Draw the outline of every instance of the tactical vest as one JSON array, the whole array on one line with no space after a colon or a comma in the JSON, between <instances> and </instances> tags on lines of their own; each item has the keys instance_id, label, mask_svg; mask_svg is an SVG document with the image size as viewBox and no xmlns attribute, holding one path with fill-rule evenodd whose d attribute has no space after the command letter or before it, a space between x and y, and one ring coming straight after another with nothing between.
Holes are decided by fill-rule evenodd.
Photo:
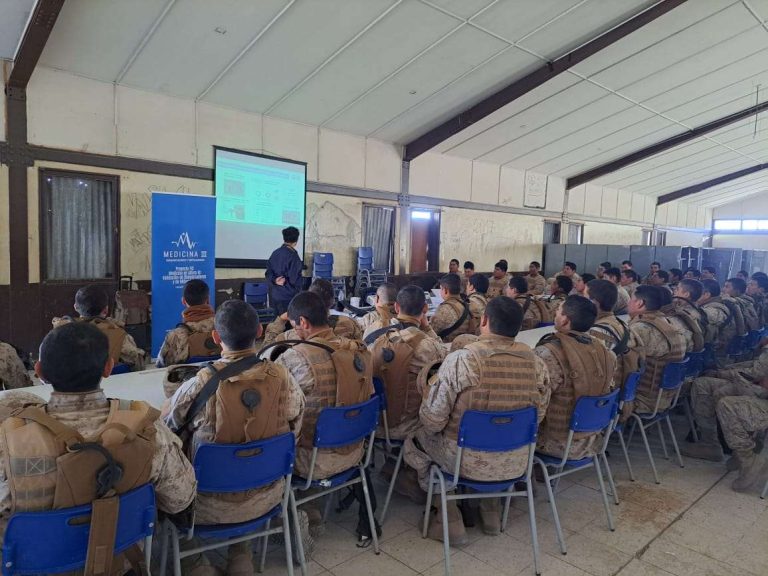
<instances>
[{"instance_id":1,"label":"tactical vest","mask_svg":"<svg viewBox=\"0 0 768 576\"><path fill-rule=\"evenodd\" d=\"M387 403L387 424L391 429L406 421L418 419L421 398L417 386L417 379L421 367L415 366L413 360L416 351L421 343L428 336L422 331L411 327L403 329L393 327L375 340L369 349L372 355L373 367L373 374L382 379L385 388Z\"/></svg>"},{"instance_id":2,"label":"tactical vest","mask_svg":"<svg viewBox=\"0 0 768 576\"><path fill-rule=\"evenodd\" d=\"M542 338L538 345L544 345L553 355L561 366L564 379L563 385L551 397L545 420L542 424L542 428L556 436L566 438L569 431L571 417L577 401L583 396L594 396L608 393L612 388L616 366L616 357L603 344L584 334L564 334L556 332ZM575 433L574 439L589 437L594 433Z\"/></svg>"},{"instance_id":3,"label":"tactical vest","mask_svg":"<svg viewBox=\"0 0 768 576\"><path fill-rule=\"evenodd\" d=\"M677 318L686 326L687 330L691 333L693 342L693 352L699 352L703 350L704 346L704 332L698 319L693 316L690 311L685 308L677 306L673 303L662 308L661 311L669 318Z\"/></svg>"},{"instance_id":4,"label":"tactical vest","mask_svg":"<svg viewBox=\"0 0 768 576\"><path fill-rule=\"evenodd\" d=\"M214 442L224 444L241 444L275 436L289 431L286 413L288 401L288 379L281 376L280 368L268 360L264 360L242 372L221 381L214 395L206 403L204 415L205 420L214 423ZM231 363L218 361L197 373L199 384L204 387L214 374Z\"/></svg>"},{"instance_id":5,"label":"tactical vest","mask_svg":"<svg viewBox=\"0 0 768 576\"><path fill-rule=\"evenodd\" d=\"M96 317L87 318L81 317L76 320L91 323L107 336L109 345L109 356L115 364L120 363L120 358L124 341L125 341L127 334L124 329L119 326L115 323L107 319Z\"/></svg>"},{"instance_id":6,"label":"tactical vest","mask_svg":"<svg viewBox=\"0 0 768 576\"><path fill-rule=\"evenodd\" d=\"M590 331L590 335L609 344L611 351L617 356L616 381L622 387L630 374L641 370L644 366L644 355L641 350L642 346L631 332L630 328L620 319L611 312L601 318L598 314L598 320Z\"/></svg>"},{"instance_id":7,"label":"tactical vest","mask_svg":"<svg viewBox=\"0 0 768 576\"><path fill-rule=\"evenodd\" d=\"M469 307L463 300L452 298L444 301L441 305L447 305L456 313L457 317L456 321L453 325L441 330L438 334L445 342L449 342L458 335L465 334L475 334L475 324L471 314L469 312ZM465 320L459 323L459 321L466 312L466 316Z\"/></svg>"},{"instance_id":8,"label":"tactical vest","mask_svg":"<svg viewBox=\"0 0 768 576\"><path fill-rule=\"evenodd\" d=\"M473 329L472 333L479 335L479 330L482 316L487 306L488 301L485 295L477 293L473 293L468 298L468 304L473 325ZM482 309L482 313L478 314L472 310L473 304Z\"/></svg>"},{"instance_id":9,"label":"tactical vest","mask_svg":"<svg viewBox=\"0 0 768 576\"><path fill-rule=\"evenodd\" d=\"M549 322L552 322L556 314L557 310L561 303L565 301L566 297L561 295L552 295L546 300L546 304L550 319Z\"/></svg>"},{"instance_id":10,"label":"tactical vest","mask_svg":"<svg viewBox=\"0 0 768 576\"><path fill-rule=\"evenodd\" d=\"M646 368L640 380L638 387L638 394L650 399L654 399L660 385L664 369L669 362L681 362L686 354L684 338L679 334L671 323L660 314L643 314L638 318L638 323L643 323L653 326L662 336L666 341L670 350L667 354L661 357L654 357L646 356Z\"/></svg>"},{"instance_id":11,"label":"tactical vest","mask_svg":"<svg viewBox=\"0 0 768 576\"><path fill-rule=\"evenodd\" d=\"M734 299L741 309L745 325L745 331L751 331L761 329L761 323L758 317L755 302L752 298L746 295L742 295Z\"/></svg>"},{"instance_id":12,"label":"tactical vest","mask_svg":"<svg viewBox=\"0 0 768 576\"><path fill-rule=\"evenodd\" d=\"M331 315L328 319L328 324L332 329L336 336L348 339L356 340L360 331L359 325L353 320L345 316Z\"/></svg>"},{"instance_id":13,"label":"tactical vest","mask_svg":"<svg viewBox=\"0 0 768 576\"><path fill-rule=\"evenodd\" d=\"M176 327L184 330L187 334L188 348L188 358L197 357L208 357L219 356L221 353L221 347L214 342L211 332L205 331L195 331L189 324L183 323L179 323Z\"/></svg>"},{"instance_id":14,"label":"tactical vest","mask_svg":"<svg viewBox=\"0 0 768 576\"><path fill-rule=\"evenodd\" d=\"M105 425L91 438L84 438L75 430L57 420L40 407L26 407L17 411L0 425L0 437L5 455L4 467L11 496L11 513L60 509L94 503L90 521L90 534L85 574L122 574L122 559L113 557L114 537L119 509L118 496L149 482L155 449L155 422L160 416L159 412L144 402L123 400L110 400L110 411Z\"/></svg>"},{"instance_id":15,"label":"tactical vest","mask_svg":"<svg viewBox=\"0 0 768 576\"><path fill-rule=\"evenodd\" d=\"M742 309L735 299L721 297L717 300L727 308L735 326L736 332L736 336L741 336L747 333L747 329L743 314Z\"/></svg>"},{"instance_id":16,"label":"tactical vest","mask_svg":"<svg viewBox=\"0 0 768 576\"><path fill-rule=\"evenodd\" d=\"M507 411L538 404L539 392L536 383L537 379L535 357L530 347L521 343L498 342L481 338L465 347L474 357L480 368L479 382L478 386L466 388L459 393L443 435L457 442L459 425L466 410Z\"/></svg>"},{"instance_id":17,"label":"tactical vest","mask_svg":"<svg viewBox=\"0 0 768 576\"><path fill-rule=\"evenodd\" d=\"M377 305L376 310L378 313L380 320L382 326L386 326L390 324L390 322L396 315L392 304L387 304L385 305Z\"/></svg>"},{"instance_id":18,"label":"tactical vest","mask_svg":"<svg viewBox=\"0 0 768 576\"><path fill-rule=\"evenodd\" d=\"M730 308L718 297L711 299L701 306L706 315L706 309L711 307L721 310L724 314L726 318L724 322L720 324L711 322L707 319L707 329L705 333L705 343L713 343L721 339L721 335L725 332L728 327L734 325L735 319Z\"/></svg>"}]
</instances>

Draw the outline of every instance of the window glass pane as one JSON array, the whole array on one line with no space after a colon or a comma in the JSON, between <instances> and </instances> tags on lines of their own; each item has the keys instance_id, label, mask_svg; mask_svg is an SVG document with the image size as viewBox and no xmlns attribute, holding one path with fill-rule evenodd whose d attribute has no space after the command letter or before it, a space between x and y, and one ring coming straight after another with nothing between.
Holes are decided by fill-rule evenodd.
<instances>
[{"instance_id":1,"label":"window glass pane","mask_svg":"<svg viewBox=\"0 0 768 576\"><path fill-rule=\"evenodd\" d=\"M768 230L768 220L759 220L758 223L758 229L761 230Z\"/></svg>"},{"instance_id":2,"label":"window glass pane","mask_svg":"<svg viewBox=\"0 0 768 576\"><path fill-rule=\"evenodd\" d=\"M714 225L715 230L741 230L741 220L715 220Z\"/></svg>"},{"instance_id":3,"label":"window glass pane","mask_svg":"<svg viewBox=\"0 0 768 576\"><path fill-rule=\"evenodd\" d=\"M742 223L742 230L757 230L758 228L758 220L743 220Z\"/></svg>"}]
</instances>

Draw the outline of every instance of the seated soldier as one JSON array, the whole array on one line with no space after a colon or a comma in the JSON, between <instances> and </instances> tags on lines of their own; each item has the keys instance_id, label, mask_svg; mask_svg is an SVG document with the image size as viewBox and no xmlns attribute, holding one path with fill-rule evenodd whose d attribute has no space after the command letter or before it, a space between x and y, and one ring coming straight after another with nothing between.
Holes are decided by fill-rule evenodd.
<instances>
[{"instance_id":1,"label":"seated soldier","mask_svg":"<svg viewBox=\"0 0 768 576\"><path fill-rule=\"evenodd\" d=\"M462 286L462 293L465 294L467 289L468 284L470 279L475 273L475 264L471 261L465 261L463 266L464 272L461 278Z\"/></svg>"},{"instance_id":2,"label":"seated soldier","mask_svg":"<svg viewBox=\"0 0 768 576\"><path fill-rule=\"evenodd\" d=\"M637 281L631 283L633 286L630 294L630 285L624 285L628 278L636 278L635 272L631 270L622 273L618 268L611 268L605 272L604 279L614 284L617 288L617 301L613 312L618 315L622 315L626 314L631 294L637 286Z\"/></svg>"},{"instance_id":3,"label":"seated soldier","mask_svg":"<svg viewBox=\"0 0 768 576\"><path fill-rule=\"evenodd\" d=\"M690 267L685 270L684 278L690 279L701 280L701 274L700 270L697 269L692 267Z\"/></svg>"},{"instance_id":4,"label":"seated soldier","mask_svg":"<svg viewBox=\"0 0 768 576\"><path fill-rule=\"evenodd\" d=\"M663 288L642 285L637 288L629 303L630 327L644 345L645 353L646 367L638 386L635 404L635 410L646 413L654 412L659 389L664 369L668 363L682 361L686 353L686 343L684 337L665 315L661 312L663 293ZM675 393L664 392L659 407L659 411L668 408L674 398Z\"/></svg>"},{"instance_id":5,"label":"seated soldier","mask_svg":"<svg viewBox=\"0 0 768 576\"><path fill-rule=\"evenodd\" d=\"M534 297L526 291L529 285L524 278L512 276L510 279L505 295L513 299L522 307L524 315L522 326L522 330L527 330L537 328L540 323L548 323L552 322L552 314L545 301Z\"/></svg>"},{"instance_id":6,"label":"seated soldier","mask_svg":"<svg viewBox=\"0 0 768 576\"><path fill-rule=\"evenodd\" d=\"M487 293L489 285L489 281L487 277L480 275L473 275L470 279L466 289L467 298L470 312L475 328L475 334L479 336L480 321L487 305Z\"/></svg>"},{"instance_id":7,"label":"seated soldier","mask_svg":"<svg viewBox=\"0 0 768 576\"><path fill-rule=\"evenodd\" d=\"M430 464L437 463L445 470L453 471L457 452L457 433L462 416L466 410L506 411L533 405L538 408L539 421L543 418L549 398L547 369L526 344L514 342L522 323L523 314L520 306L509 297L498 297L490 301L481 322L481 335L479 340L447 355L436 376L430 381L420 408L421 428L406 440L404 457L407 464L416 470L421 488L427 490ZM491 481L514 478L525 473L529 449L522 448L511 453L492 453L464 450L461 471L462 476L481 481ZM500 530L500 500L485 499L480 501L480 518L485 533L498 534ZM461 515L455 501L448 501L449 541L455 546L461 546L467 539ZM436 509L431 520L428 534L431 539L443 540L442 514ZM437 496L436 507L441 502Z\"/></svg>"},{"instance_id":8,"label":"seated soldier","mask_svg":"<svg viewBox=\"0 0 768 576\"><path fill-rule=\"evenodd\" d=\"M760 330L763 326L757 312L754 299L746 294L747 288L746 282L740 278L731 278L725 282L724 293L731 298L739 305L744 319L745 331Z\"/></svg>"},{"instance_id":9,"label":"seated soldier","mask_svg":"<svg viewBox=\"0 0 768 576\"><path fill-rule=\"evenodd\" d=\"M720 362L726 362L728 345L736 336L743 335L745 330L743 317L740 307L730 299L721 297L720 285L714 280L706 279L701 281L703 289L701 297L698 302L706 318L707 324L705 334L705 343L711 343Z\"/></svg>"},{"instance_id":10,"label":"seated soldier","mask_svg":"<svg viewBox=\"0 0 768 576\"><path fill-rule=\"evenodd\" d=\"M673 302L673 297L669 290L663 286L654 286L658 291L660 302L660 311L671 323L678 331L682 335L685 342L685 350L686 354L695 350L699 351L703 349L703 334L695 319L678 310L676 306Z\"/></svg>"},{"instance_id":11,"label":"seated soldier","mask_svg":"<svg viewBox=\"0 0 768 576\"><path fill-rule=\"evenodd\" d=\"M222 347L222 357L211 366L202 369L178 389L168 404L166 421L171 429L185 438L185 451L191 461L200 445L208 443L239 444L271 437L291 431L298 436L304 407L304 395L289 373L283 368L267 360L260 360L254 343L261 331L257 313L251 305L240 300L229 300L222 304L216 313L213 334L214 341ZM201 524L232 524L251 520L264 514L281 502L284 486L281 480L258 490L222 496L207 494L197 494L196 521ZM230 573L253 574L250 541L230 546L228 566ZM200 556L189 562L196 565L192 574L213 574Z\"/></svg>"},{"instance_id":12,"label":"seated soldier","mask_svg":"<svg viewBox=\"0 0 768 576\"><path fill-rule=\"evenodd\" d=\"M52 324L54 328L73 321L92 323L107 336L109 343L109 354L114 364L127 364L132 371L143 370L145 352L137 346L133 338L114 320L108 317L109 307L109 298L104 288L97 285L88 285L78 290L76 294L74 308L80 317L73 319L68 316L53 319Z\"/></svg>"},{"instance_id":13,"label":"seated soldier","mask_svg":"<svg viewBox=\"0 0 768 576\"><path fill-rule=\"evenodd\" d=\"M451 342L458 336L465 334L474 334L475 330L474 323L470 311L469 305L463 301L460 295L460 280L457 274L447 274L440 279L439 283L443 300L436 310L430 321L430 325L440 338L446 342Z\"/></svg>"},{"instance_id":14,"label":"seated soldier","mask_svg":"<svg viewBox=\"0 0 768 576\"><path fill-rule=\"evenodd\" d=\"M683 278L683 271L678 268L671 268L669 271L669 286L673 293Z\"/></svg>"},{"instance_id":15,"label":"seated soldier","mask_svg":"<svg viewBox=\"0 0 768 576\"><path fill-rule=\"evenodd\" d=\"M76 322L62 325L48 333L40 347L40 359L35 368L38 377L54 387L48 402L24 392L12 392L0 399L0 412L7 416L9 405L18 409L2 422L0 448L0 526L3 533L10 516L17 512L48 510L88 504L98 498L88 487L89 483L95 488L96 482L89 477L99 472L105 460L84 458L85 449L77 449L71 442L95 442L108 451L123 470L113 487L119 495L147 483L154 485L158 509L168 514L191 513L196 491L194 470L182 451L181 443L159 418L159 412L144 402L108 399L100 387L100 381L111 373L113 362L109 355L108 337L92 323ZM96 573L113 574L113 566L95 566ZM73 435L65 444L61 426ZM112 549L114 541L93 542ZM120 427L104 431L111 425Z\"/></svg>"},{"instance_id":16,"label":"seated soldier","mask_svg":"<svg viewBox=\"0 0 768 576\"><path fill-rule=\"evenodd\" d=\"M508 266L506 260L500 260L495 264L493 273L489 281L489 286L487 294L488 300L504 294L505 288L509 280L509 275L507 274Z\"/></svg>"},{"instance_id":17,"label":"seated soldier","mask_svg":"<svg viewBox=\"0 0 768 576\"><path fill-rule=\"evenodd\" d=\"M379 286L376 291L375 302L375 309L357 320L363 332L363 338L369 333L389 325L391 320L396 316L395 307L395 301L397 294L397 289L395 285L390 283L384 283Z\"/></svg>"},{"instance_id":18,"label":"seated soldier","mask_svg":"<svg viewBox=\"0 0 768 576\"><path fill-rule=\"evenodd\" d=\"M560 305L570 294L573 289L573 279L563 275L558 275L552 280L550 288L550 295L546 300L551 316L553 319Z\"/></svg>"},{"instance_id":19,"label":"seated soldier","mask_svg":"<svg viewBox=\"0 0 768 576\"><path fill-rule=\"evenodd\" d=\"M703 266L701 273L701 280L713 280L717 281L716 275L717 271L715 267L709 266Z\"/></svg>"},{"instance_id":20,"label":"seated soldier","mask_svg":"<svg viewBox=\"0 0 768 576\"><path fill-rule=\"evenodd\" d=\"M748 283L747 294L754 300L759 322L762 327L768 325L768 302L766 302L766 296L768 293L768 279L760 273L755 273Z\"/></svg>"},{"instance_id":21,"label":"seated soldier","mask_svg":"<svg viewBox=\"0 0 768 576\"><path fill-rule=\"evenodd\" d=\"M578 295L584 297L588 297L586 294L586 288L588 283L592 280L596 279L595 275L588 273L583 274L574 281L574 287L571 293L573 295Z\"/></svg>"},{"instance_id":22,"label":"seated soldier","mask_svg":"<svg viewBox=\"0 0 768 576\"><path fill-rule=\"evenodd\" d=\"M220 356L221 348L213 342L212 336L215 312L209 302L209 287L203 280L195 279L187 282L184 287L182 301L185 308L182 313L182 323L178 324L176 328L167 333L158 355L157 362L157 367L162 367L184 363L191 357L209 357Z\"/></svg>"},{"instance_id":23,"label":"seated soldier","mask_svg":"<svg viewBox=\"0 0 768 576\"><path fill-rule=\"evenodd\" d=\"M634 270L629 269L621 271L616 282L617 285L626 292L626 304L628 305L629 300L638 286L639 286L639 278L637 274ZM618 305L620 306L623 301L623 297L622 290L619 290L619 298ZM610 277L606 279L613 281ZM616 312L619 313L627 313L625 312Z\"/></svg>"},{"instance_id":24,"label":"seated soldier","mask_svg":"<svg viewBox=\"0 0 768 576\"><path fill-rule=\"evenodd\" d=\"M15 348L9 344L0 341L0 390L8 390L32 386L33 384L25 366Z\"/></svg>"},{"instance_id":25,"label":"seated soldier","mask_svg":"<svg viewBox=\"0 0 768 576\"><path fill-rule=\"evenodd\" d=\"M698 352L703 350L705 344L706 316L696 303L700 299L703 289L702 284L695 280L689 279L682 279L676 286L673 297L673 304L671 308L665 306L665 313L676 322L680 322L680 326L691 336L686 335L687 352Z\"/></svg>"},{"instance_id":26,"label":"seated soldier","mask_svg":"<svg viewBox=\"0 0 768 576\"><path fill-rule=\"evenodd\" d=\"M538 261L534 261L529 264L529 273L524 277L528 285L526 292L532 295L537 296L543 295L547 285L546 278L540 273L541 265Z\"/></svg>"},{"instance_id":27,"label":"seated soldier","mask_svg":"<svg viewBox=\"0 0 768 576\"><path fill-rule=\"evenodd\" d=\"M607 270L613 267L610 261L604 261L598 265L596 272L596 279L601 279L601 280L605 279L604 275Z\"/></svg>"},{"instance_id":28,"label":"seated soldier","mask_svg":"<svg viewBox=\"0 0 768 576\"><path fill-rule=\"evenodd\" d=\"M608 393L613 388L616 369L616 356L600 340L588 335L597 317L597 308L589 299L579 296L569 296L557 310L555 318L555 332L542 338L534 350L535 355L544 361L549 374L550 402L538 433L537 450L552 456L561 457L565 455L571 416L576 403L581 396L594 396ZM593 455L600 449L602 434L575 434L568 456L574 460Z\"/></svg>"},{"instance_id":29,"label":"seated soldier","mask_svg":"<svg viewBox=\"0 0 768 576\"><path fill-rule=\"evenodd\" d=\"M755 438L765 433L768 428L768 381L764 380L760 383L763 390L761 397L751 395L727 396L718 401L716 406L717 416L726 442L733 453L733 463L729 462L731 470L738 466L739 475L732 484L732 488L738 492L761 491L768 477L768 456L762 451L757 449Z\"/></svg>"},{"instance_id":30,"label":"seated soldier","mask_svg":"<svg viewBox=\"0 0 768 576\"><path fill-rule=\"evenodd\" d=\"M672 293L672 290L669 285L670 276L668 272L664 270L659 270L649 278L647 284L663 288Z\"/></svg>"}]
</instances>

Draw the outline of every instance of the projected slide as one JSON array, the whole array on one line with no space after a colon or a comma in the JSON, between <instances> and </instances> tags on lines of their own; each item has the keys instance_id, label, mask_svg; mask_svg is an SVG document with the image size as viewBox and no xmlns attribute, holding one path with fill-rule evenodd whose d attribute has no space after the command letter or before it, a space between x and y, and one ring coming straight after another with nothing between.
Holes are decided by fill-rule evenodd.
<instances>
[{"instance_id":1,"label":"projected slide","mask_svg":"<svg viewBox=\"0 0 768 576\"><path fill-rule=\"evenodd\" d=\"M295 226L300 230L301 236L297 250L303 259L306 192L306 164L220 148L215 148L215 184L217 229L216 234L216 248L217 266L261 267L273 251L282 244L282 229L288 226Z\"/></svg>"}]
</instances>

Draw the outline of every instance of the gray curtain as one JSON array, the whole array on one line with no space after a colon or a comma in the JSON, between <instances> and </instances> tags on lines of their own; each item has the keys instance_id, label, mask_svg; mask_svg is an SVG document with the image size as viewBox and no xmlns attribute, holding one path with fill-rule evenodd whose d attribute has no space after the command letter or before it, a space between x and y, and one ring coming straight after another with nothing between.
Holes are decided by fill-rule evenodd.
<instances>
[{"instance_id":1,"label":"gray curtain","mask_svg":"<svg viewBox=\"0 0 768 576\"><path fill-rule=\"evenodd\" d=\"M117 200L112 182L51 175L45 179L50 193L47 198L46 279L57 280L80 279L95 279L112 277L114 273L115 235L115 204Z\"/></svg>"},{"instance_id":2,"label":"gray curtain","mask_svg":"<svg viewBox=\"0 0 768 576\"><path fill-rule=\"evenodd\" d=\"M378 206L364 205L363 210L362 246L372 246L374 258L374 268L378 270L385 270L391 273L393 266L393 242L394 208Z\"/></svg>"}]
</instances>

